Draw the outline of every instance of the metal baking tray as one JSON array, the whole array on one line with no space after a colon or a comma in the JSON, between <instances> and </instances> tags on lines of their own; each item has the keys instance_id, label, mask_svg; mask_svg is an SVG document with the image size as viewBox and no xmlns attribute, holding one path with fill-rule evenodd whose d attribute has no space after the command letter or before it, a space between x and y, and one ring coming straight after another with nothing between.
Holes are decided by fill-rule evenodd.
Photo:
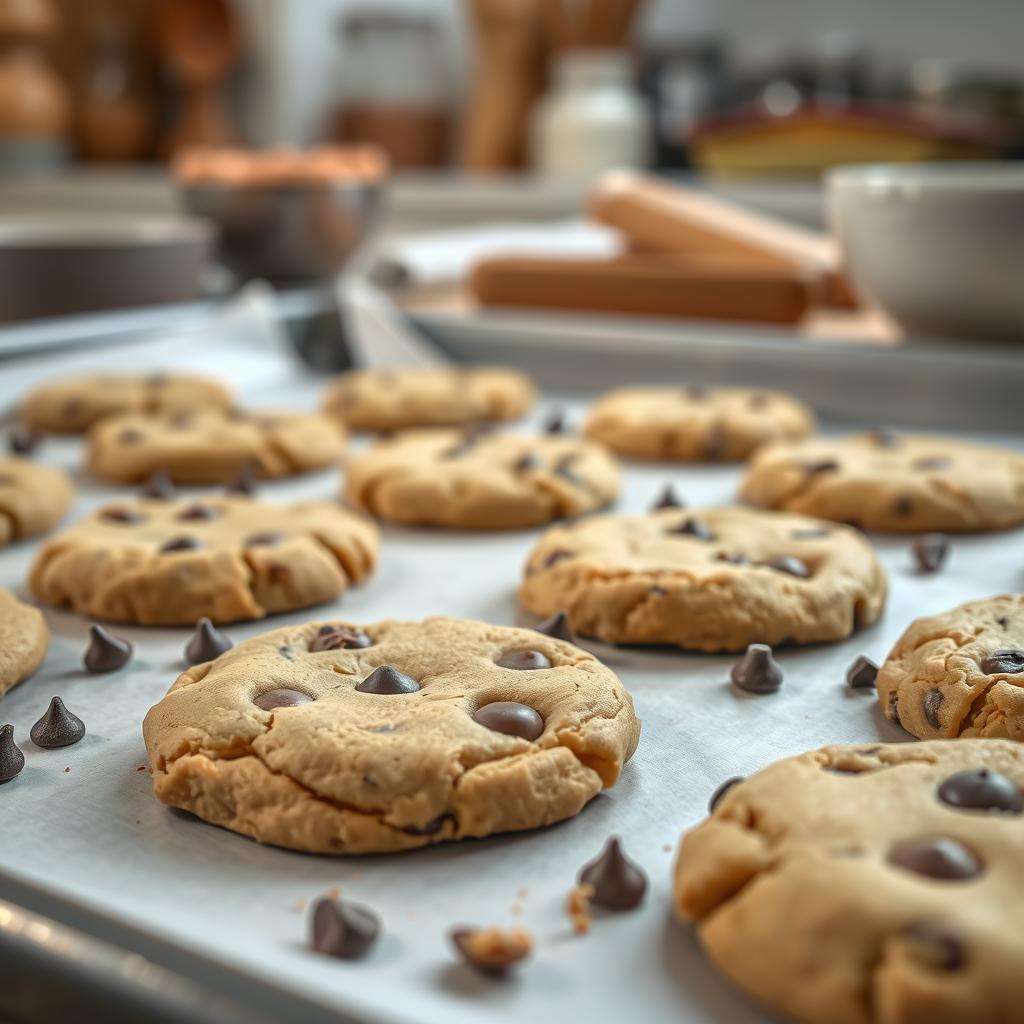
<instances>
[{"instance_id":1,"label":"metal baking tray","mask_svg":"<svg viewBox=\"0 0 1024 1024\"><path fill-rule=\"evenodd\" d=\"M910 619L966 600L1020 587L1019 532L956 539L948 569L933 578L914 575L905 539L876 539L893 587L884 620L841 644L780 652L786 683L773 697L737 696L726 683L732 657L589 645L625 680L644 723L640 747L616 788L598 797L576 818L548 829L388 856L331 859L265 847L161 806L152 797L140 727L142 717L181 671L186 630L114 627L137 647L133 663L118 674L90 677L80 669L88 623L66 612L46 611L54 640L41 672L0 700L0 722L12 722L28 763L21 777L0 788L0 898L79 932L79 941L49 947L47 965L55 984L81 982L82 960L74 951L100 940L223 1001L258 1020L339 1020L373 1024L478 1024L483 1021L644 1020L646 1024L750 1024L770 1019L713 971L690 930L674 923L669 910L670 868L680 832L702 820L709 795L722 780L823 743L910 739L880 716L873 698L844 689L843 671L858 653L880 660ZM527 623L514 598L521 567L540 531L474 534L385 527L378 573L335 605L226 628L235 642L289 622L340 617L356 622L447 614L505 623ZM649 898L638 912L598 918L589 936L574 936L562 908L577 871L615 833L650 876ZM299 906L332 887L380 912L386 934L367 961L346 964L310 953L305 946L306 918ZM535 958L507 982L488 981L458 963L448 945L447 930L459 923L521 925L535 934ZM692 505L727 502L737 493L738 468L627 463L619 511L642 511L669 480ZM41 751L28 742L28 729L56 693L89 727L84 741L65 750ZM71 519L117 493L82 477L77 440L47 441L39 457L74 470L81 490ZM287 406L312 406L320 384L302 379L251 389L244 398ZM273 501L337 494L337 472L265 486L263 495ZM0 585L19 590L37 544L23 543L0 551ZM82 989L85 1009L97 985L109 1000L133 982L132 972L92 969ZM34 952L14 930L0 934L9 963L27 963ZM578 424L581 401L551 394L535 421L559 403ZM163 1003L166 1020L190 1019L177 1003ZM936 426L945 410L932 409ZM61 369L74 372L74 356Z\"/></svg>"}]
</instances>

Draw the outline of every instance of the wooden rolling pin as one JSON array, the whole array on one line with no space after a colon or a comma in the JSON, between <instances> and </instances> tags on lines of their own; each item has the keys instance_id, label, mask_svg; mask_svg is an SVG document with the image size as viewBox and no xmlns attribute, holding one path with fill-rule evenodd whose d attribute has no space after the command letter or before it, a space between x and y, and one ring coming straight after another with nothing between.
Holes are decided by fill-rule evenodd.
<instances>
[{"instance_id":1,"label":"wooden rolling pin","mask_svg":"<svg viewBox=\"0 0 1024 1024\"><path fill-rule=\"evenodd\" d=\"M712 256L719 260L740 259L748 266L755 261L768 268L796 270L819 282L822 303L841 308L855 308L857 303L841 271L837 247L831 238L731 203L699 191L667 183L652 177L626 171L614 171L602 177L591 195L588 208L592 218L621 230L636 250Z\"/></svg>"},{"instance_id":2,"label":"wooden rolling pin","mask_svg":"<svg viewBox=\"0 0 1024 1024\"><path fill-rule=\"evenodd\" d=\"M493 257L477 263L470 276L469 289L478 301L485 306L521 307L790 324L800 321L812 303L813 283L798 268L766 266L763 261L696 259L651 254L631 254L610 259L523 257Z\"/></svg>"}]
</instances>

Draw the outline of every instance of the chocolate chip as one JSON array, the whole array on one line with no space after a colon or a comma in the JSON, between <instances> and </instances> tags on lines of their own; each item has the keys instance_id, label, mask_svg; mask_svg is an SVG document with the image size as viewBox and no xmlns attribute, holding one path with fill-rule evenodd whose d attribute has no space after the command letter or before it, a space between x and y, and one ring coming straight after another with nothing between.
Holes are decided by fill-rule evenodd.
<instances>
[{"instance_id":1,"label":"chocolate chip","mask_svg":"<svg viewBox=\"0 0 1024 1024\"><path fill-rule=\"evenodd\" d=\"M551 637L576 644L576 637L572 630L567 612L563 610L543 621L534 627L535 631Z\"/></svg>"},{"instance_id":2,"label":"chocolate chip","mask_svg":"<svg viewBox=\"0 0 1024 1024\"><path fill-rule=\"evenodd\" d=\"M707 399L709 395L709 390L706 386L700 385L687 385L681 389L682 396L687 399L693 401L702 401Z\"/></svg>"},{"instance_id":3,"label":"chocolate chip","mask_svg":"<svg viewBox=\"0 0 1024 1024\"><path fill-rule=\"evenodd\" d=\"M913 461L912 468L918 470L936 470L949 468L952 464L952 459L947 456L939 455L926 456L921 457Z\"/></svg>"},{"instance_id":4,"label":"chocolate chip","mask_svg":"<svg viewBox=\"0 0 1024 1024\"><path fill-rule=\"evenodd\" d=\"M173 414L170 418L169 423L172 428L181 430L189 427L193 421L193 417L191 413L180 411Z\"/></svg>"},{"instance_id":5,"label":"chocolate chip","mask_svg":"<svg viewBox=\"0 0 1024 1024\"><path fill-rule=\"evenodd\" d=\"M378 939L381 929L380 918L365 906L324 897L317 900L313 905L310 916L310 946L314 951L337 958L346 960L357 959L365 955Z\"/></svg>"},{"instance_id":6,"label":"chocolate chip","mask_svg":"<svg viewBox=\"0 0 1024 1024\"><path fill-rule=\"evenodd\" d=\"M144 379L145 386L156 389L166 386L169 381L168 373L160 371L149 374Z\"/></svg>"},{"instance_id":7,"label":"chocolate chip","mask_svg":"<svg viewBox=\"0 0 1024 1024\"><path fill-rule=\"evenodd\" d=\"M892 430L885 428L877 428L866 433L867 438L878 447L890 449L899 446L901 442L897 434Z\"/></svg>"},{"instance_id":8,"label":"chocolate chip","mask_svg":"<svg viewBox=\"0 0 1024 1024\"><path fill-rule=\"evenodd\" d=\"M519 928L504 932L496 928L484 929L460 927L450 931L450 938L456 950L469 965L489 975L504 976L512 966L526 958L532 950L533 943L528 933Z\"/></svg>"},{"instance_id":9,"label":"chocolate chip","mask_svg":"<svg viewBox=\"0 0 1024 1024\"><path fill-rule=\"evenodd\" d=\"M749 559L744 555L737 553L719 553L715 556L717 561L735 565L740 565L749 564Z\"/></svg>"},{"instance_id":10,"label":"chocolate chip","mask_svg":"<svg viewBox=\"0 0 1024 1024\"><path fill-rule=\"evenodd\" d=\"M28 455L34 452L42 440L41 435L26 425L18 423L10 429L8 436L8 448L13 454L22 455Z\"/></svg>"},{"instance_id":11,"label":"chocolate chip","mask_svg":"<svg viewBox=\"0 0 1024 1024\"><path fill-rule=\"evenodd\" d=\"M745 779L741 776L735 776L727 779L714 790L709 800L708 807L709 814L713 812L720 801L731 788Z\"/></svg>"},{"instance_id":12,"label":"chocolate chip","mask_svg":"<svg viewBox=\"0 0 1024 1024\"><path fill-rule=\"evenodd\" d=\"M43 716L31 727L30 737L37 746L48 749L64 747L75 744L85 736L86 729L82 720L68 710L60 697L54 696Z\"/></svg>"},{"instance_id":13,"label":"chocolate chip","mask_svg":"<svg viewBox=\"0 0 1024 1024\"><path fill-rule=\"evenodd\" d=\"M256 493L257 487L255 474L252 468L247 466L242 469L226 486L226 492L229 494L235 494L247 496L252 496Z\"/></svg>"},{"instance_id":14,"label":"chocolate chip","mask_svg":"<svg viewBox=\"0 0 1024 1024\"><path fill-rule=\"evenodd\" d=\"M244 540L243 544L245 547L258 546L275 546L281 542L285 537L282 533L274 531L269 531L251 535Z\"/></svg>"},{"instance_id":15,"label":"chocolate chip","mask_svg":"<svg viewBox=\"0 0 1024 1024\"><path fill-rule=\"evenodd\" d=\"M758 410L767 407L770 401L771 396L767 393L763 392L753 392L748 399L748 404L750 408Z\"/></svg>"},{"instance_id":16,"label":"chocolate chip","mask_svg":"<svg viewBox=\"0 0 1024 1024\"><path fill-rule=\"evenodd\" d=\"M545 557L540 566L544 569L550 568L559 562L573 557L574 553L566 549L559 548L555 550Z\"/></svg>"},{"instance_id":17,"label":"chocolate chip","mask_svg":"<svg viewBox=\"0 0 1024 1024\"><path fill-rule=\"evenodd\" d=\"M136 444L142 440L144 435L141 431L135 428L125 428L120 431L117 436L117 440L121 443L127 445L131 445Z\"/></svg>"},{"instance_id":18,"label":"chocolate chip","mask_svg":"<svg viewBox=\"0 0 1024 1024\"><path fill-rule=\"evenodd\" d=\"M472 716L477 723L493 731L532 741L536 740L544 731L544 720L536 710L526 705L511 701L500 701L487 704L478 709Z\"/></svg>"},{"instance_id":19,"label":"chocolate chip","mask_svg":"<svg viewBox=\"0 0 1024 1024\"><path fill-rule=\"evenodd\" d=\"M986 768L959 771L942 782L937 790L939 799L951 806L963 809L1004 812L1018 814L1024 812L1024 796L1016 783L1005 775Z\"/></svg>"},{"instance_id":20,"label":"chocolate chip","mask_svg":"<svg viewBox=\"0 0 1024 1024\"><path fill-rule=\"evenodd\" d=\"M180 520L193 521L199 521L210 520L217 517L221 514L221 510L212 507L207 505L197 503L189 506L184 509L175 517Z\"/></svg>"},{"instance_id":21,"label":"chocolate chip","mask_svg":"<svg viewBox=\"0 0 1024 1024\"><path fill-rule=\"evenodd\" d=\"M514 471L520 473L535 470L541 465L540 459L534 454L527 452L518 459L514 465Z\"/></svg>"},{"instance_id":22,"label":"chocolate chip","mask_svg":"<svg viewBox=\"0 0 1024 1024\"><path fill-rule=\"evenodd\" d=\"M15 778L22 770L25 764L24 755L14 740L13 726L5 723L0 729L0 783L6 783Z\"/></svg>"},{"instance_id":23,"label":"chocolate chip","mask_svg":"<svg viewBox=\"0 0 1024 1024\"><path fill-rule=\"evenodd\" d=\"M853 689L874 689L879 671L879 667L875 662L863 655L859 655L850 665L846 673L846 685Z\"/></svg>"},{"instance_id":24,"label":"chocolate chip","mask_svg":"<svg viewBox=\"0 0 1024 1024\"><path fill-rule=\"evenodd\" d=\"M170 474L165 470L157 470L151 475L141 491L142 495L151 499L168 501L176 498L177 492Z\"/></svg>"},{"instance_id":25,"label":"chocolate chip","mask_svg":"<svg viewBox=\"0 0 1024 1024\"><path fill-rule=\"evenodd\" d=\"M358 692L379 695L394 695L411 693L420 690L420 685L416 680L390 665L384 665L376 669L354 688Z\"/></svg>"},{"instance_id":26,"label":"chocolate chip","mask_svg":"<svg viewBox=\"0 0 1024 1024\"><path fill-rule=\"evenodd\" d=\"M196 625L194 633L185 646L184 653L185 660L188 665L192 666L213 660L233 647L233 642L222 632L215 628L208 617L202 617Z\"/></svg>"},{"instance_id":27,"label":"chocolate chip","mask_svg":"<svg viewBox=\"0 0 1024 1024\"><path fill-rule=\"evenodd\" d=\"M288 688L275 688L253 697L253 703L265 711L269 711L281 708L300 706L311 702L315 699L304 692Z\"/></svg>"},{"instance_id":28,"label":"chocolate chip","mask_svg":"<svg viewBox=\"0 0 1024 1024\"><path fill-rule=\"evenodd\" d=\"M178 552L196 550L202 547L202 543L196 538L186 535L179 535L168 540L161 545L158 549L159 553L174 553Z\"/></svg>"},{"instance_id":29,"label":"chocolate chip","mask_svg":"<svg viewBox=\"0 0 1024 1024\"><path fill-rule=\"evenodd\" d=\"M981 671L986 674L1009 674L1013 675L1024 673L1024 651L1017 649L1006 649L997 651L983 659L980 664Z\"/></svg>"},{"instance_id":30,"label":"chocolate chip","mask_svg":"<svg viewBox=\"0 0 1024 1024\"><path fill-rule=\"evenodd\" d=\"M716 536L705 526L693 517L687 517L678 524L666 529L666 534L687 535L703 541L712 542L716 540Z\"/></svg>"},{"instance_id":31,"label":"chocolate chip","mask_svg":"<svg viewBox=\"0 0 1024 1024\"><path fill-rule=\"evenodd\" d=\"M912 514L914 507L913 500L906 496L899 496L892 502L892 510L893 514L899 517L907 517Z\"/></svg>"},{"instance_id":32,"label":"chocolate chip","mask_svg":"<svg viewBox=\"0 0 1024 1024\"><path fill-rule=\"evenodd\" d=\"M776 692L783 682L783 673L775 660L770 646L763 644L750 644L742 660L733 666L730 673L731 682L742 690L753 693L764 694Z\"/></svg>"},{"instance_id":33,"label":"chocolate chip","mask_svg":"<svg viewBox=\"0 0 1024 1024\"><path fill-rule=\"evenodd\" d=\"M564 410L556 409L551 412L545 420L542 426L542 431L547 434L552 435L558 435L564 433L566 429L566 422Z\"/></svg>"},{"instance_id":34,"label":"chocolate chip","mask_svg":"<svg viewBox=\"0 0 1024 1024\"><path fill-rule=\"evenodd\" d=\"M723 458L727 448L728 439L724 429L720 424L713 424L709 430L705 440L703 456L707 461L717 461Z\"/></svg>"},{"instance_id":35,"label":"chocolate chip","mask_svg":"<svg viewBox=\"0 0 1024 1024\"><path fill-rule=\"evenodd\" d=\"M994 619L997 626L1002 629L1007 629L1009 622L1008 617L1004 616L999 616Z\"/></svg>"},{"instance_id":36,"label":"chocolate chip","mask_svg":"<svg viewBox=\"0 0 1024 1024\"><path fill-rule=\"evenodd\" d=\"M572 467L577 458L577 453L569 453L558 458L553 466L553 471L560 476L572 483L577 484L580 482Z\"/></svg>"},{"instance_id":37,"label":"chocolate chip","mask_svg":"<svg viewBox=\"0 0 1024 1024\"><path fill-rule=\"evenodd\" d=\"M927 721L933 728L937 729L942 726L938 717L938 712L943 702L943 695L940 689L933 688L925 696L923 702L923 709L924 715Z\"/></svg>"},{"instance_id":38,"label":"chocolate chip","mask_svg":"<svg viewBox=\"0 0 1024 1024\"><path fill-rule=\"evenodd\" d=\"M592 887L591 902L606 908L616 910L626 910L635 908L643 901L647 888L647 877L640 867L624 855L618 837L611 837L598 857L584 866L578 874L578 884Z\"/></svg>"},{"instance_id":39,"label":"chocolate chip","mask_svg":"<svg viewBox=\"0 0 1024 1024\"><path fill-rule=\"evenodd\" d=\"M804 561L794 556L781 556L758 564L765 567L800 578L809 578L813 573Z\"/></svg>"},{"instance_id":40,"label":"chocolate chip","mask_svg":"<svg viewBox=\"0 0 1024 1024\"><path fill-rule=\"evenodd\" d=\"M957 840L947 837L940 836L909 840L899 843L890 850L888 859L890 863L920 875L939 880L959 880L974 877L982 872L984 866L972 851Z\"/></svg>"},{"instance_id":41,"label":"chocolate chip","mask_svg":"<svg viewBox=\"0 0 1024 1024\"><path fill-rule=\"evenodd\" d=\"M918 567L922 573L933 573L939 571L946 559L950 546L948 538L942 534L934 533L924 535L913 542L912 553Z\"/></svg>"},{"instance_id":42,"label":"chocolate chip","mask_svg":"<svg viewBox=\"0 0 1024 1024\"><path fill-rule=\"evenodd\" d=\"M129 641L113 635L100 626L93 624L90 628L90 641L83 659L85 668L92 673L106 673L121 669L130 661L134 648Z\"/></svg>"},{"instance_id":43,"label":"chocolate chip","mask_svg":"<svg viewBox=\"0 0 1024 1024\"><path fill-rule=\"evenodd\" d=\"M101 509L98 515L102 520L129 525L133 525L144 521L145 517L136 511L127 507L115 506Z\"/></svg>"},{"instance_id":44,"label":"chocolate chip","mask_svg":"<svg viewBox=\"0 0 1024 1024\"><path fill-rule=\"evenodd\" d=\"M552 667L550 659L541 652L529 649L522 649L507 652L499 657L495 662L498 666L510 669L528 671L546 669Z\"/></svg>"},{"instance_id":45,"label":"chocolate chip","mask_svg":"<svg viewBox=\"0 0 1024 1024\"><path fill-rule=\"evenodd\" d=\"M78 398L72 398L65 401L61 407L61 414L63 418L70 419L76 419L84 413L85 409L85 404L83 400Z\"/></svg>"},{"instance_id":46,"label":"chocolate chip","mask_svg":"<svg viewBox=\"0 0 1024 1024\"><path fill-rule=\"evenodd\" d=\"M666 484L662 490L658 498L651 507L651 511L655 511L663 509L682 508L686 505L677 496L672 484Z\"/></svg>"},{"instance_id":47,"label":"chocolate chip","mask_svg":"<svg viewBox=\"0 0 1024 1024\"><path fill-rule=\"evenodd\" d=\"M470 435L465 437L459 442L453 446L441 452L439 457L442 459L454 459L466 454L472 450L476 445L476 438Z\"/></svg>"},{"instance_id":48,"label":"chocolate chip","mask_svg":"<svg viewBox=\"0 0 1024 1024\"><path fill-rule=\"evenodd\" d=\"M802 464L802 468L807 476L815 476L822 473L836 471L840 468L837 460L828 458Z\"/></svg>"},{"instance_id":49,"label":"chocolate chip","mask_svg":"<svg viewBox=\"0 0 1024 1024\"><path fill-rule=\"evenodd\" d=\"M903 936L913 956L930 968L943 971L953 971L962 968L967 960L965 947L961 936L952 926L926 921L911 923L903 932Z\"/></svg>"},{"instance_id":50,"label":"chocolate chip","mask_svg":"<svg viewBox=\"0 0 1024 1024\"><path fill-rule=\"evenodd\" d=\"M804 540L815 539L821 539L830 536L830 530L820 527L809 527L807 528L798 528L793 530L790 535L792 539Z\"/></svg>"},{"instance_id":51,"label":"chocolate chip","mask_svg":"<svg viewBox=\"0 0 1024 1024\"><path fill-rule=\"evenodd\" d=\"M887 699L887 705L888 717L894 722L899 725L901 721L898 708L898 691L894 689L889 692Z\"/></svg>"},{"instance_id":52,"label":"chocolate chip","mask_svg":"<svg viewBox=\"0 0 1024 1024\"><path fill-rule=\"evenodd\" d=\"M363 649L372 645L372 640L363 632L348 625L328 623L321 626L316 637L311 642L308 649L312 652L318 652L342 649Z\"/></svg>"}]
</instances>

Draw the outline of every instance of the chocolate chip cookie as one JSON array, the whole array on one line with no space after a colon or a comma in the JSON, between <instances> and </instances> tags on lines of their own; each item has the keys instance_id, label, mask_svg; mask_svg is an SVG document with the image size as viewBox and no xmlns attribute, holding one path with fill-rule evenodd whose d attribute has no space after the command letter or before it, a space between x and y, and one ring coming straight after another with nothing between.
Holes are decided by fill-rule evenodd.
<instances>
[{"instance_id":1,"label":"chocolate chip cookie","mask_svg":"<svg viewBox=\"0 0 1024 1024\"><path fill-rule=\"evenodd\" d=\"M33 674L42 662L48 649L49 633L44 617L38 609L21 602L8 590L0 588L0 696Z\"/></svg>"},{"instance_id":2,"label":"chocolate chip cookie","mask_svg":"<svg viewBox=\"0 0 1024 1024\"><path fill-rule=\"evenodd\" d=\"M227 409L231 404L231 395L221 383L202 376L178 373L154 373L150 374L102 374L78 376L46 382L32 390L20 407L20 418L32 428L53 433L82 433L99 420L112 414L131 411L142 412L195 411L201 409Z\"/></svg>"},{"instance_id":3,"label":"chocolate chip cookie","mask_svg":"<svg viewBox=\"0 0 1024 1024\"><path fill-rule=\"evenodd\" d=\"M257 618L333 600L351 584L362 582L375 567L378 535L374 524L327 501L278 506L236 495L191 501L134 500L108 504L42 546L30 570L29 587L43 601L90 617L149 625L192 625L204 616L217 623Z\"/></svg>"},{"instance_id":4,"label":"chocolate chip cookie","mask_svg":"<svg viewBox=\"0 0 1024 1024\"><path fill-rule=\"evenodd\" d=\"M499 367L409 367L405 368L350 371L335 380L325 398L323 410L354 430L386 432L421 426L457 426L477 422L515 420L525 415L535 400L535 390L529 379L516 370Z\"/></svg>"},{"instance_id":5,"label":"chocolate chip cookie","mask_svg":"<svg viewBox=\"0 0 1024 1024\"><path fill-rule=\"evenodd\" d=\"M742 650L751 643L774 644L837 641L878 618L885 603L887 578L869 543L852 528L799 516L730 507L701 509L663 509L644 516L602 516L548 530L528 558L518 596L525 607L540 617L566 610L574 632L613 643L666 644L706 651Z\"/></svg>"},{"instance_id":6,"label":"chocolate chip cookie","mask_svg":"<svg viewBox=\"0 0 1024 1024\"><path fill-rule=\"evenodd\" d=\"M722 794L710 818L683 837L675 869L675 908L680 920L696 923L698 938L717 967L731 980L772 1009L804 1024L916 1024L932 1020L950 1024L1022 1020L1018 971L1024 960L1024 930L1020 925L1020 866L1024 859L1024 746L999 740L829 747L777 762Z\"/></svg>"},{"instance_id":7,"label":"chocolate chip cookie","mask_svg":"<svg viewBox=\"0 0 1024 1024\"><path fill-rule=\"evenodd\" d=\"M125 483L145 481L156 471L165 471L174 482L185 484L228 483L246 469L263 478L275 478L307 472L335 464L341 456L345 437L343 428L327 416L289 412L245 412L212 410L163 414L127 413L106 418L89 431L88 464L91 474L106 480Z\"/></svg>"},{"instance_id":8,"label":"chocolate chip cookie","mask_svg":"<svg viewBox=\"0 0 1024 1024\"><path fill-rule=\"evenodd\" d=\"M961 605L949 612L918 619L909 626L894 647L876 677L879 700L885 715L919 738L1000 737L1024 741L1024 595L1003 595Z\"/></svg>"},{"instance_id":9,"label":"chocolate chip cookie","mask_svg":"<svg viewBox=\"0 0 1024 1024\"><path fill-rule=\"evenodd\" d=\"M1024 522L1024 457L1017 452L936 437L900 435L887 431L877 431L844 438L818 438L802 442L765 446L754 455L742 486L741 499L754 505L799 512L856 525L864 529L899 532L999 530Z\"/></svg>"},{"instance_id":10,"label":"chocolate chip cookie","mask_svg":"<svg viewBox=\"0 0 1024 1024\"><path fill-rule=\"evenodd\" d=\"M616 452L638 458L689 461L735 461L743 459L765 442L803 438L814 430L816 420L811 410L796 398L780 392L742 388L705 388L696 386L627 388L613 391L599 398L590 409L582 430L585 436L601 442Z\"/></svg>"},{"instance_id":11,"label":"chocolate chip cookie","mask_svg":"<svg viewBox=\"0 0 1024 1024\"><path fill-rule=\"evenodd\" d=\"M74 489L68 476L62 470L16 457L0 457L0 546L16 540L36 536L50 530L61 520L68 510L74 497Z\"/></svg>"},{"instance_id":12,"label":"chocolate chip cookie","mask_svg":"<svg viewBox=\"0 0 1024 1024\"><path fill-rule=\"evenodd\" d=\"M146 717L143 729L159 800L266 843L319 853L352 854L398 851L445 841L540 827L573 816L601 790L614 785L640 734L631 699L613 672L575 645L529 631L437 616L421 622L386 622L362 627L345 622L319 622L276 630L241 644L213 661L188 669Z\"/></svg>"},{"instance_id":13,"label":"chocolate chip cookie","mask_svg":"<svg viewBox=\"0 0 1024 1024\"><path fill-rule=\"evenodd\" d=\"M375 445L348 465L344 494L346 502L381 519L407 524L472 529L510 529L544 524L558 518L576 516L604 507L616 498L619 490L619 470L613 457L599 444L561 436L534 436L436 429L405 432Z\"/></svg>"}]
</instances>

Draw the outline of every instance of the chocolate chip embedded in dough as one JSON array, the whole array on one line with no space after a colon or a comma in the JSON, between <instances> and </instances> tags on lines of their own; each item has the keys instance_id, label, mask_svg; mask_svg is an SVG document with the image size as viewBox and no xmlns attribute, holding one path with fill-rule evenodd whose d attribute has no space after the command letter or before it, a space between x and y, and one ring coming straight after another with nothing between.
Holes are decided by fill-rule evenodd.
<instances>
[{"instance_id":1,"label":"chocolate chip embedded in dough","mask_svg":"<svg viewBox=\"0 0 1024 1024\"><path fill-rule=\"evenodd\" d=\"M496 659L495 664L501 667L522 671L542 670L552 667L550 659L540 651L529 649L507 651Z\"/></svg>"},{"instance_id":2,"label":"chocolate chip embedded in dough","mask_svg":"<svg viewBox=\"0 0 1024 1024\"><path fill-rule=\"evenodd\" d=\"M516 701L497 701L482 706L472 716L477 723L496 732L531 741L535 740L544 732L544 719L535 709Z\"/></svg>"},{"instance_id":3,"label":"chocolate chip embedded in dough","mask_svg":"<svg viewBox=\"0 0 1024 1024\"><path fill-rule=\"evenodd\" d=\"M414 679L391 665L384 665L377 668L355 686L356 692L379 695L395 695L412 693L420 690L420 684Z\"/></svg>"},{"instance_id":4,"label":"chocolate chip embedded in dough","mask_svg":"<svg viewBox=\"0 0 1024 1024\"><path fill-rule=\"evenodd\" d=\"M281 708L300 706L311 702L315 699L305 692L287 688L274 688L253 697L253 703L264 711L269 711Z\"/></svg>"},{"instance_id":5,"label":"chocolate chip embedded in dough","mask_svg":"<svg viewBox=\"0 0 1024 1024\"><path fill-rule=\"evenodd\" d=\"M793 556L781 556L758 564L765 567L800 578L810 578L812 574L811 570L803 560Z\"/></svg>"},{"instance_id":6,"label":"chocolate chip embedded in dough","mask_svg":"<svg viewBox=\"0 0 1024 1024\"><path fill-rule=\"evenodd\" d=\"M709 542L713 542L717 539L715 534L698 520L692 517L687 517L677 524L668 528L664 531L668 534L692 536L696 539Z\"/></svg>"},{"instance_id":7,"label":"chocolate chip embedded in dough","mask_svg":"<svg viewBox=\"0 0 1024 1024\"><path fill-rule=\"evenodd\" d=\"M308 649L312 652L318 652L343 649L362 649L372 646L372 641L366 633L351 626L339 623L328 623L321 626L316 637L311 642Z\"/></svg>"},{"instance_id":8,"label":"chocolate chip embedded in dough","mask_svg":"<svg viewBox=\"0 0 1024 1024\"><path fill-rule=\"evenodd\" d=\"M720 801L731 788L744 780L743 776L735 776L727 779L716 788L709 799L708 806L708 814L713 813Z\"/></svg>"},{"instance_id":9,"label":"chocolate chip embedded in dough","mask_svg":"<svg viewBox=\"0 0 1024 1024\"><path fill-rule=\"evenodd\" d=\"M903 938L912 956L929 968L941 971L953 971L961 969L967 961L967 951L962 935L950 925L927 921L919 921L911 924L903 931Z\"/></svg>"},{"instance_id":10,"label":"chocolate chip embedded in dough","mask_svg":"<svg viewBox=\"0 0 1024 1024\"><path fill-rule=\"evenodd\" d=\"M940 728L941 724L938 715L939 710L943 702L943 695L941 690L933 687L925 696L923 702L923 709L924 715L929 725L936 729Z\"/></svg>"},{"instance_id":11,"label":"chocolate chip embedded in dough","mask_svg":"<svg viewBox=\"0 0 1024 1024\"><path fill-rule=\"evenodd\" d=\"M170 474L165 470L160 469L154 472L148 479L141 492L143 496L152 499L166 501L175 500L177 492Z\"/></svg>"},{"instance_id":12,"label":"chocolate chip embedded in dough","mask_svg":"<svg viewBox=\"0 0 1024 1024\"><path fill-rule=\"evenodd\" d=\"M166 554L170 554L188 551L197 550L203 546L201 541L194 537L187 535L179 535L164 542L158 549L159 553Z\"/></svg>"},{"instance_id":13,"label":"chocolate chip embedded in dough","mask_svg":"<svg viewBox=\"0 0 1024 1024\"><path fill-rule=\"evenodd\" d=\"M16 423L10 430L8 436L8 448L15 455L29 455L33 453L41 442L42 438L41 434L24 424Z\"/></svg>"},{"instance_id":14,"label":"chocolate chip embedded in dough","mask_svg":"<svg viewBox=\"0 0 1024 1024\"><path fill-rule=\"evenodd\" d=\"M980 663L981 671L986 674L1017 674L1024 673L1024 650L1014 649L1004 649L997 651L983 659Z\"/></svg>"},{"instance_id":15,"label":"chocolate chip embedded in dough","mask_svg":"<svg viewBox=\"0 0 1024 1024\"><path fill-rule=\"evenodd\" d=\"M950 776L939 785L937 795L942 802L952 807L968 810L993 811L1015 814L1024 813L1024 797L1019 786L1011 779L1000 773L987 768L979 768L960 771Z\"/></svg>"},{"instance_id":16,"label":"chocolate chip embedded in dough","mask_svg":"<svg viewBox=\"0 0 1024 1024\"><path fill-rule=\"evenodd\" d=\"M984 870L983 864L974 852L956 839L944 836L933 836L907 840L897 844L889 851L888 862L918 875L938 880L963 880L975 877Z\"/></svg>"}]
</instances>

